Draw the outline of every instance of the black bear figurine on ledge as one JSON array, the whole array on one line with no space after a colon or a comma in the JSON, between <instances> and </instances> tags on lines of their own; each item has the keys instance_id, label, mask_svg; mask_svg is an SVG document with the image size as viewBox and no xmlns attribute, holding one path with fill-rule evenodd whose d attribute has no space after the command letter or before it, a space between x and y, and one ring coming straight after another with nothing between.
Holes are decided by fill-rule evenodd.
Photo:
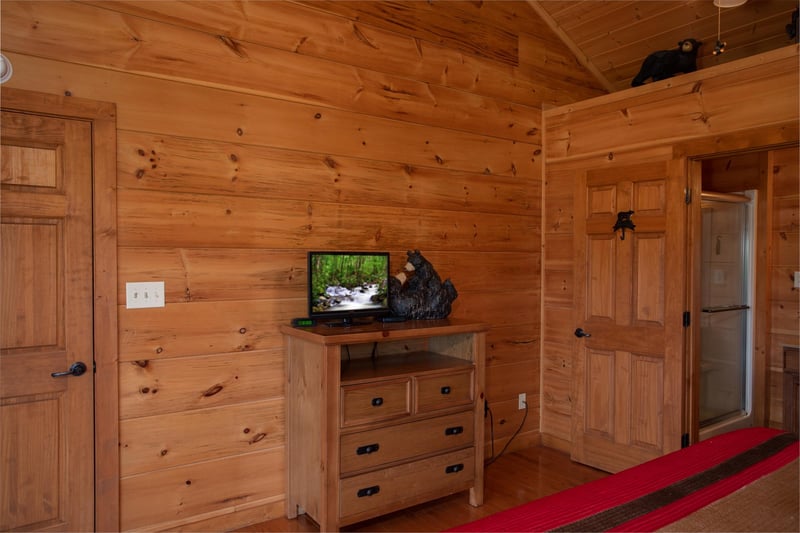
<instances>
[{"instance_id":1,"label":"black bear figurine on ledge","mask_svg":"<svg viewBox=\"0 0 800 533\"><path fill-rule=\"evenodd\" d=\"M788 36L791 41L797 41L798 35L800 28L800 8L794 10L791 16L791 23L786 25L786 31Z\"/></svg>"},{"instance_id":2,"label":"black bear figurine on ledge","mask_svg":"<svg viewBox=\"0 0 800 533\"><path fill-rule=\"evenodd\" d=\"M645 80L651 77L654 82L672 77L678 73L688 73L697 70L696 61L698 49L702 43L692 38L679 41L677 49L653 52L646 57L639 72L633 79L631 83L633 87L643 85Z\"/></svg>"}]
</instances>

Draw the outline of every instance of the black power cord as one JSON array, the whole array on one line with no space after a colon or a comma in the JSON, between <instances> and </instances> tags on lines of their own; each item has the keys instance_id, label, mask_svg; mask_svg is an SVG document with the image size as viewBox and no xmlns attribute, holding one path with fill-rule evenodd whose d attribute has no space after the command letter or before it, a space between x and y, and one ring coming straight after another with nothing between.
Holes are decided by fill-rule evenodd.
<instances>
[{"instance_id":1,"label":"black power cord","mask_svg":"<svg viewBox=\"0 0 800 533\"><path fill-rule=\"evenodd\" d=\"M371 359L373 363L375 363L378 355L377 352L378 343L376 341L373 345L371 353ZM342 346L344 346L348 363L351 359L350 346L346 344Z\"/></svg>"},{"instance_id":2,"label":"black power cord","mask_svg":"<svg viewBox=\"0 0 800 533\"><path fill-rule=\"evenodd\" d=\"M523 418L519 426L506 443L502 450L495 456L494 453L494 440L493 417L491 410L488 405L488 402L485 402L485 413L488 412L490 420L491 456L485 461L484 466L489 466L499 458L507 449L510 444L520 432L524 425L528 414L528 406L527 402L523 402L524 406L525 406Z\"/></svg>"},{"instance_id":3,"label":"black power cord","mask_svg":"<svg viewBox=\"0 0 800 533\"><path fill-rule=\"evenodd\" d=\"M490 458L494 456L494 440L493 415L490 408L487 400L485 400L484 405L484 417L489 416L490 420L490 439L491 451Z\"/></svg>"}]
</instances>

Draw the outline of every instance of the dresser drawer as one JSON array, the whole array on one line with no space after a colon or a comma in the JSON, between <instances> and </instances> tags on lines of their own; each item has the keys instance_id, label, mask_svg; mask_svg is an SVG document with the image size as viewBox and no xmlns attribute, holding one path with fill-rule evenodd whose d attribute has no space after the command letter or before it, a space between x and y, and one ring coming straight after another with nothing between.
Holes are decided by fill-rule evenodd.
<instances>
[{"instance_id":1,"label":"dresser drawer","mask_svg":"<svg viewBox=\"0 0 800 533\"><path fill-rule=\"evenodd\" d=\"M403 379L380 381L354 385L346 385L341 387L341 398L342 410L341 423L342 427L347 427L362 424L405 417L411 415L411 380L407 378Z\"/></svg>"},{"instance_id":2,"label":"dresser drawer","mask_svg":"<svg viewBox=\"0 0 800 533\"><path fill-rule=\"evenodd\" d=\"M474 415L471 410L460 413L414 422L400 424L378 429L349 434L341 436L340 457L340 472L346 474L413 457L417 457L462 447L472 445L474 432Z\"/></svg>"},{"instance_id":3,"label":"dresser drawer","mask_svg":"<svg viewBox=\"0 0 800 533\"><path fill-rule=\"evenodd\" d=\"M463 405L467 405L473 403L473 370L469 369L447 374L439 374L419 376L416 381L417 412L422 413Z\"/></svg>"},{"instance_id":4,"label":"dresser drawer","mask_svg":"<svg viewBox=\"0 0 800 533\"><path fill-rule=\"evenodd\" d=\"M340 518L344 519L358 515L357 520L361 520L396 510L429 499L451 494L471 487L474 479L475 455L474 448L466 449L348 478L342 479L339 484Z\"/></svg>"}]
</instances>

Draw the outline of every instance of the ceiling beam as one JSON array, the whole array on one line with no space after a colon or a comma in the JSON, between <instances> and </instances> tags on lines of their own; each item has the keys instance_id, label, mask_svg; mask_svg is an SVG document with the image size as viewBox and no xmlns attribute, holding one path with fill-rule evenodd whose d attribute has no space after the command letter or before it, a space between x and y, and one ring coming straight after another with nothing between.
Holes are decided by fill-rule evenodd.
<instances>
[{"instance_id":1,"label":"ceiling beam","mask_svg":"<svg viewBox=\"0 0 800 533\"><path fill-rule=\"evenodd\" d=\"M618 89L604 76L596 66L587 59L580 49L558 25L552 17L540 4L540 0L526 0L535 11L573 54L581 65L588 70L609 93L613 93Z\"/></svg>"}]
</instances>

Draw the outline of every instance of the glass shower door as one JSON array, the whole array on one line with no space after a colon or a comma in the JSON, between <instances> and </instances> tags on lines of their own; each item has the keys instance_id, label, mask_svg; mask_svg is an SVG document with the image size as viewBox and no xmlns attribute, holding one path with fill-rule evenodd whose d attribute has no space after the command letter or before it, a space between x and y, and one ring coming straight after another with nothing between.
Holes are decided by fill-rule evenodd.
<instances>
[{"instance_id":1,"label":"glass shower door","mask_svg":"<svg viewBox=\"0 0 800 533\"><path fill-rule=\"evenodd\" d=\"M700 426L705 427L730 418L749 414L750 308L750 272L751 240L749 204L717 201L703 201L702 208L703 221L702 310L701 338L702 342L700 395Z\"/></svg>"}]
</instances>

